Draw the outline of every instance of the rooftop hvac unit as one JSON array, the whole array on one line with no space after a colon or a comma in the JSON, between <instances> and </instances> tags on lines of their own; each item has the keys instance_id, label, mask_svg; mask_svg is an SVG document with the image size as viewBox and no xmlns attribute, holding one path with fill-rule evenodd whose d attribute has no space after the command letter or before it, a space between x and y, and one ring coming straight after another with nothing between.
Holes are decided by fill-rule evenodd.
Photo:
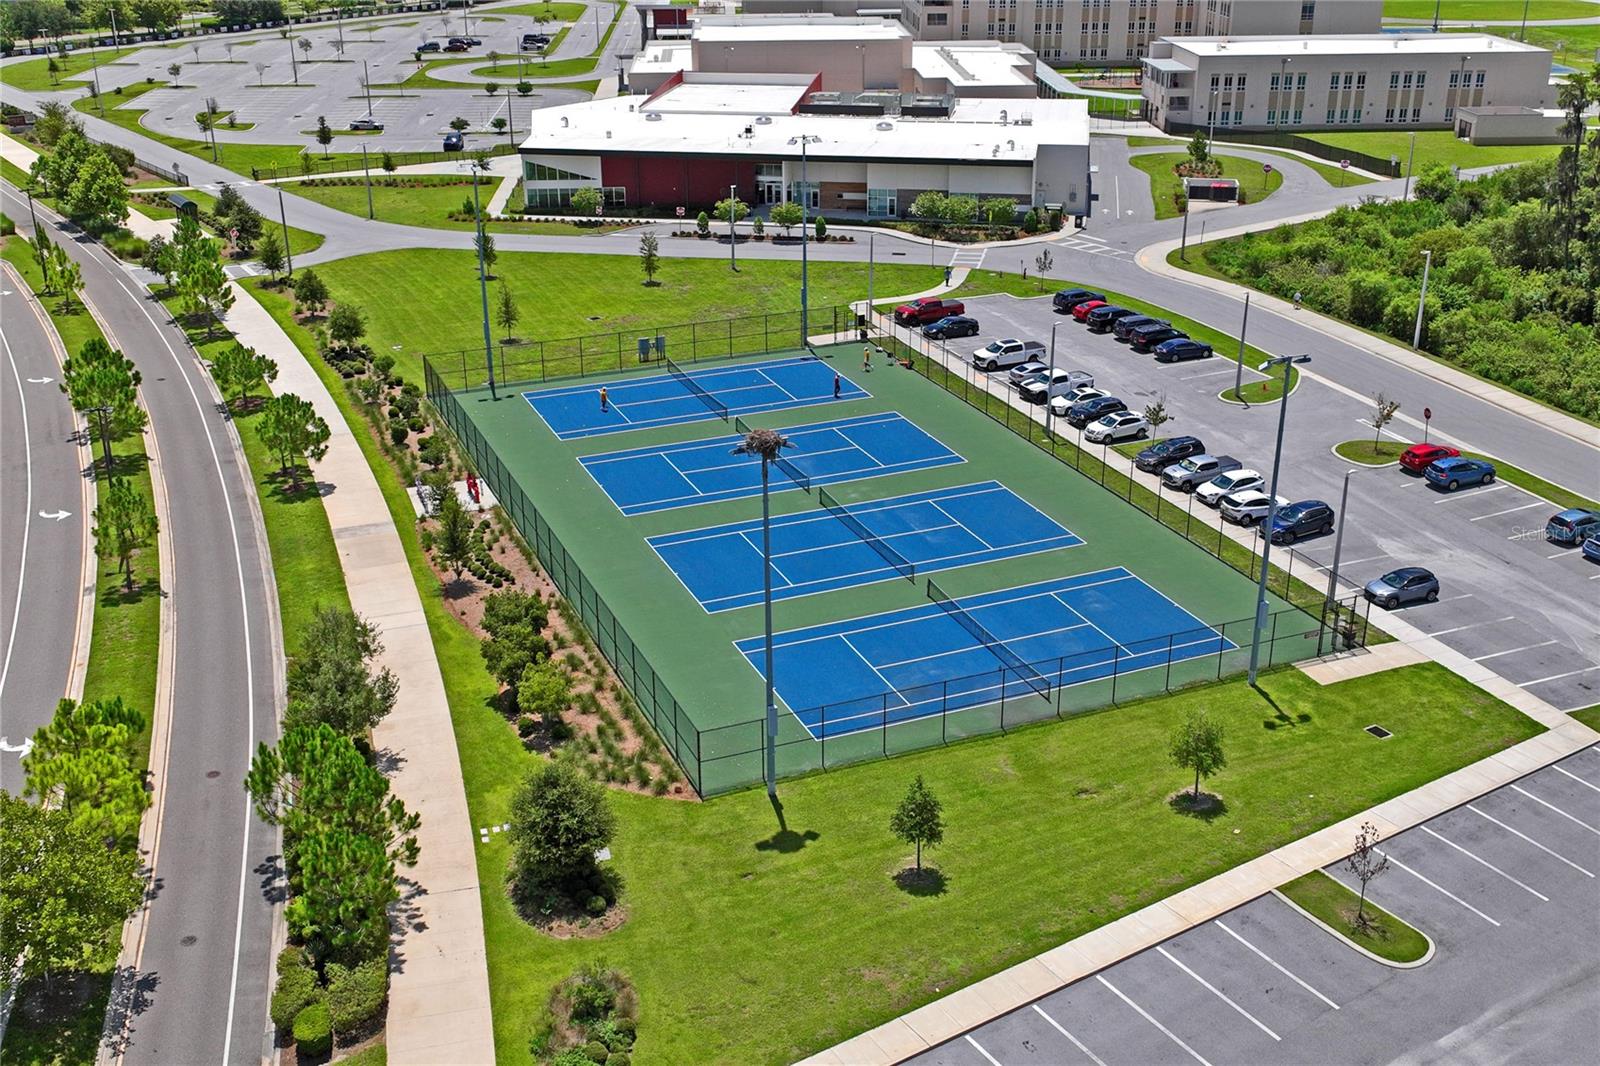
<instances>
[{"instance_id":1,"label":"rooftop hvac unit","mask_svg":"<svg viewBox=\"0 0 1600 1066\"><path fill-rule=\"evenodd\" d=\"M761 115L755 119L755 124L766 125L771 124L772 120L771 116Z\"/></svg>"},{"instance_id":2,"label":"rooftop hvac unit","mask_svg":"<svg viewBox=\"0 0 1600 1066\"><path fill-rule=\"evenodd\" d=\"M647 112L645 118L647 122L658 122L662 120L662 115L658 112Z\"/></svg>"},{"instance_id":3,"label":"rooftop hvac unit","mask_svg":"<svg viewBox=\"0 0 1600 1066\"><path fill-rule=\"evenodd\" d=\"M882 131L888 131L893 129L893 124L888 121L881 121L876 124L876 129Z\"/></svg>"}]
</instances>

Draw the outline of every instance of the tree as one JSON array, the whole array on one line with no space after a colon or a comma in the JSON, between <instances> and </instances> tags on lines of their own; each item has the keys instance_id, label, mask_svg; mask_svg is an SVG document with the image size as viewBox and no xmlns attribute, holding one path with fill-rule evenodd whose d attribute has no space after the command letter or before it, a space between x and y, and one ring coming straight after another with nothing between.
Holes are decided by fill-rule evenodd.
<instances>
[{"instance_id":1,"label":"tree","mask_svg":"<svg viewBox=\"0 0 1600 1066\"><path fill-rule=\"evenodd\" d=\"M311 403L291 393L284 393L273 397L265 403L257 428L262 441L279 459L281 472L291 476L291 490L299 490L300 458L318 461L326 454L330 432L326 421L316 414Z\"/></svg>"},{"instance_id":2,"label":"tree","mask_svg":"<svg viewBox=\"0 0 1600 1066\"><path fill-rule=\"evenodd\" d=\"M505 132L508 125L506 118L497 116L491 120L490 124L495 133Z\"/></svg>"},{"instance_id":3,"label":"tree","mask_svg":"<svg viewBox=\"0 0 1600 1066\"><path fill-rule=\"evenodd\" d=\"M821 241L826 239L827 233L827 224L825 218L819 215L815 220L814 229L815 239Z\"/></svg>"},{"instance_id":4,"label":"tree","mask_svg":"<svg viewBox=\"0 0 1600 1066\"><path fill-rule=\"evenodd\" d=\"M1393 420L1401 406L1400 401L1388 399L1381 391L1376 397L1372 423L1374 430L1374 451L1376 451L1379 438L1385 426Z\"/></svg>"},{"instance_id":5,"label":"tree","mask_svg":"<svg viewBox=\"0 0 1600 1066\"><path fill-rule=\"evenodd\" d=\"M552 760L527 771L512 800L509 834L513 850L511 866L514 881L525 901L539 890L565 891L569 894L585 890L597 879L596 852L610 844L616 823L603 786L587 777L568 760Z\"/></svg>"},{"instance_id":6,"label":"tree","mask_svg":"<svg viewBox=\"0 0 1600 1066\"><path fill-rule=\"evenodd\" d=\"M313 48L313 44L309 38L301 37L296 44L308 59Z\"/></svg>"},{"instance_id":7,"label":"tree","mask_svg":"<svg viewBox=\"0 0 1600 1066\"><path fill-rule=\"evenodd\" d=\"M924 845L936 846L943 840L944 828L941 803L926 785L920 773L915 778L890 820L890 829L901 840L916 847L916 870L921 873L921 852Z\"/></svg>"},{"instance_id":8,"label":"tree","mask_svg":"<svg viewBox=\"0 0 1600 1066\"><path fill-rule=\"evenodd\" d=\"M507 589L491 593L485 600L482 627L489 635L480 642L480 652L489 671L506 687L514 690L530 664L549 658L549 643L541 634L547 623L547 610L541 598L536 594Z\"/></svg>"},{"instance_id":9,"label":"tree","mask_svg":"<svg viewBox=\"0 0 1600 1066\"><path fill-rule=\"evenodd\" d=\"M484 89L487 95L492 98L496 96L500 88L499 82L489 82L484 85Z\"/></svg>"},{"instance_id":10,"label":"tree","mask_svg":"<svg viewBox=\"0 0 1600 1066\"><path fill-rule=\"evenodd\" d=\"M41 977L48 987L58 973L76 971L101 971L113 965L119 946L122 924L143 899L144 886L139 876L140 856L132 849L108 849L92 830L76 823L69 811L43 808L0 790L0 822L6 829L0 836L0 958L10 979L20 984Z\"/></svg>"},{"instance_id":11,"label":"tree","mask_svg":"<svg viewBox=\"0 0 1600 1066\"><path fill-rule=\"evenodd\" d=\"M391 151L386 150L382 153L381 168L387 173L393 174L397 168L397 163Z\"/></svg>"},{"instance_id":12,"label":"tree","mask_svg":"<svg viewBox=\"0 0 1600 1066\"><path fill-rule=\"evenodd\" d=\"M133 433L141 432L146 424L146 414L139 405L137 391L141 377L133 362L109 347L103 339L94 337L84 343L77 355L64 361L61 387L75 411L92 415L101 444L108 477L112 471L111 444Z\"/></svg>"},{"instance_id":13,"label":"tree","mask_svg":"<svg viewBox=\"0 0 1600 1066\"><path fill-rule=\"evenodd\" d=\"M132 0L132 14L134 22L152 31L161 31L178 25L182 17L183 7L182 0Z\"/></svg>"},{"instance_id":14,"label":"tree","mask_svg":"<svg viewBox=\"0 0 1600 1066\"><path fill-rule=\"evenodd\" d=\"M180 76L182 69L181 64L174 62L167 66L166 71L171 79L174 81Z\"/></svg>"},{"instance_id":15,"label":"tree","mask_svg":"<svg viewBox=\"0 0 1600 1066\"><path fill-rule=\"evenodd\" d=\"M50 255L49 275L53 281L55 289L62 295L62 308L69 311L77 304L77 296L83 286L81 268L77 261L71 258L59 244L52 248Z\"/></svg>"},{"instance_id":16,"label":"tree","mask_svg":"<svg viewBox=\"0 0 1600 1066\"><path fill-rule=\"evenodd\" d=\"M324 149L324 159L329 157L328 148L333 139L333 133L324 116L319 115L315 135L316 142Z\"/></svg>"},{"instance_id":17,"label":"tree","mask_svg":"<svg viewBox=\"0 0 1600 1066\"><path fill-rule=\"evenodd\" d=\"M602 207L602 195L599 189L591 186L582 186L572 192L569 202L571 209L575 214L583 216L595 216Z\"/></svg>"},{"instance_id":18,"label":"tree","mask_svg":"<svg viewBox=\"0 0 1600 1066\"><path fill-rule=\"evenodd\" d=\"M256 257L263 267L269 271L269 275L275 280L279 272L283 269L285 262L284 250L276 231L267 231L256 247Z\"/></svg>"},{"instance_id":19,"label":"tree","mask_svg":"<svg viewBox=\"0 0 1600 1066\"><path fill-rule=\"evenodd\" d=\"M457 116L450 121L449 126L452 130L458 133L462 133L470 127L470 121L463 117Z\"/></svg>"},{"instance_id":20,"label":"tree","mask_svg":"<svg viewBox=\"0 0 1600 1066\"><path fill-rule=\"evenodd\" d=\"M270 357L236 342L218 355L211 365L212 374L224 396L235 395L242 410L250 406L251 393L257 388L275 380L278 372L277 364Z\"/></svg>"},{"instance_id":21,"label":"tree","mask_svg":"<svg viewBox=\"0 0 1600 1066\"><path fill-rule=\"evenodd\" d=\"M519 81L516 86L516 90L520 96L526 97L532 94L534 87L532 83L527 81Z\"/></svg>"},{"instance_id":22,"label":"tree","mask_svg":"<svg viewBox=\"0 0 1600 1066\"><path fill-rule=\"evenodd\" d=\"M293 293L297 308L313 316L321 312L329 297L326 285L313 270L306 269L293 281Z\"/></svg>"},{"instance_id":23,"label":"tree","mask_svg":"<svg viewBox=\"0 0 1600 1066\"><path fill-rule=\"evenodd\" d=\"M514 339L513 329L520 316L516 302L508 286L502 281L499 287L496 309L496 320L504 332L503 340L510 341Z\"/></svg>"},{"instance_id":24,"label":"tree","mask_svg":"<svg viewBox=\"0 0 1600 1066\"><path fill-rule=\"evenodd\" d=\"M1166 407L1166 393L1160 393L1153 402L1147 405L1143 412L1143 416L1149 426L1149 431L1152 437L1156 436L1161 426L1173 419Z\"/></svg>"},{"instance_id":25,"label":"tree","mask_svg":"<svg viewBox=\"0 0 1600 1066\"><path fill-rule=\"evenodd\" d=\"M258 75L258 87L264 86L264 72L270 65L264 62L258 61L254 64L254 68Z\"/></svg>"},{"instance_id":26,"label":"tree","mask_svg":"<svg viewBox=\"0 0 1600 1066\"><path fill-rule=\"evenodd\" d=\"M463 571L472 559L474 552L473 519L454 492L445 493L437 513L438 525L434 532L433 544L436 558L441 565L453 571L456 582L460 580Z\"/></svg>"},{"instance_id":27,"label":"tree","mask_svg":"<svg viewBox=\"0 0 1600 1066\"><path fill-rule=\"evenodd\" d=\"M215 240L203 239L188 246L180 252L177 287L180 307L190 316L208 315L207 330L208 335L233 303L235 297L221 260L220 247Z\"/></svg>"},{"instance_id":28,"label":"tree","mask_svg":"<svg viewBox=\"0 0 1600 1066\"><path fill-rule=\"evenodd\" d=\"M703 237L709 234L710 219L704 210L698 213L696 220L696 230L699 235Z\"/></svg>"},{"instance_id":29,"label":"tree","mask_svg":"<svg viewBox=\"0 0 1600 1066\"><path fill-rule=\"evenodd\" d=\"M356 305L348 303L342 303L335 306L329 317L328 324L329 336L344 348L354 348L365 333L365 322L363 314Z\"/></svg>"},{"instance_id":30,"label":"tree","mask_svg":"<svg viewBox=\"0 0 1600 1066\"><path fill-rule=\"evenodd\" d=\"M162 235L156 234L147 241L139 261L141 267L153 273L160 274L164 276L170 272L168 258L170 245Z\"/></svg>"},{"instance_id":31,"label":"tree","mask_svg":"<svg viewBox=\"0 0 1600 1066\"><path fill-rule=\"evenodd\" d=\"M640 237L639 252L641 267L646 276L646 286L655 286L655 276L659 268L659 242L657 236L652 232L647 231Z\"/></svg>"},{"instance_id":32,"label":"tree","mask_svg":"<svg viewBox=\"0 0 1600 1066\"><path fill-rule=\"evenodd\" d=\"M284 715L285 728L325 722L343 736L365 736L392 710L398 691L398 682L388 668L374 669L373 662L384 650L376 627L349 609L328 607L316 610L298 652L287 668L287 703Z\"/></svg>"},{"instance_id":33,"label":"tree","mask_svg":"<svg viewBox=\"0 0 1600 1066\"><path fill-rule=\"evenodd\" d=\"M731 212L734 222L742 221L748 214L749 206L737 197L730 197L717 201L712 212L713 217L719 221L728 222Z\"/></svg>"},{"instance_id":34,"label":"tree","mask_svg":"<svg viewBox=\"0 0 1600 1066\"><path fill-rule=\"evenodd\" d=\"M91 227L98 227L119 224L126 218L128 210L128 192L119 168L105 151L97 149L90 153L78 172L67 194L65 204L68 214Z\"/></svg>"},{"instance_id":35,"label":"tree","mask_svg":"<svg viewBox=\"0 0 1600 1066\"><path fill-rule=\"evenodd\" d=\"M81 703L70 699L59 700L51 722L34 733L32 750L22 760L27 793L60 806L77 825L94 834L102 846L130 847L137 836L141 814L151 801L144 786L143 767L133 762L133 744L144 725L144 715L117 697Z\"/></svg>"},{"instance_id":36,"label":"tree","mask_svg":"<svg viewBox=\"0 0 1600 1066\"><path fill-rule=\"evenodd\" d=\"M527 666L518 684L517 689L518 710L522 713L536 716L546 723L560 722L571 701L571 688L568 674L556 663L549 660Z\"/></svg>"},{"instance_id":37,"label":"tree","mask_svg":"<svg viewBox=\"0 0 1600 1066\"><path fill-rule=\"evenodd\" d=\"M261 238L265 229L263 216L254 208L241 200L229 217L232 238L240 250L247 254L251 251L256 240Z\"/></svg>"},{"instance_id":38,"label":"tree","mask_svg":"<svg viewBox=\"0 0 1600 1066\"><path fill-rule=\"evenodd\" d=\"M1016 203L1008 197L994 197L982 201L979 208L981 215L990 226L998 227L1011 225L1015 222L1016 212Z\"/></svg>"},{"instance_id":39,"label":"tree","mask_svg":"<svg viewBox=\"0 0 1600 1066\"><path fill-rule=\"evenodd\" d=\"M1042 287L1043 277L1053 266L1053 257L1049 248L1044 246L1035 260L1036 273Z\"/></svg>"},{"instance_id":40,"label":"tree","mask_svg":"<svg viewBox=\"0 0 1600 1066\"><path fill-rule=\"evenodd\" d=\"M1354 925L1358 928L1364 928L1370 923L1364 913L1364 904L1369 882L1386 871L1389 865L1388 856L1376 850L1381 838L1376 825L1365 821L1358 832L1353 852L1346 860L1346 869L1359 880L1361 885Z\"/></svg>"},{"instance_id":41,"label":"tree","mask_svg":"<svg viewBox=\"0 0 1600 1066\"><path fill-rule=\"evenodd\" d=\"M772 205L769 214L770 221L778 225L783 229L785 237L789 236L793 227L800 224L803 220L803 207L797 202L791 200Z\"/></svg>"},{"instance_id":42,"label":"tree","mask_svg":"<svg viewBox=\"0 0 1600 1066\"><path fill-rule=\"evenodd\" d=\"M1187 150L1191 161L1196 164L1204 164L1210 160L1210 146L1204 130L1196 129L1188 145Z\"/></svg>"},{"instance_id":43,"label":"tree","mask_svg":"<svg viewBox=\"0 0 1600 1066\"><path fill-rule=\"evenodd\" d=\"M136 551L150 546L158 529L158 521L151 503L126 479L114 478L110 482L105 496L92 513L96 553L104 560L116 560L124 576L124 588L131 591L133 584L132 561Z\"/></svg>"},{"instance_id":44,"label":"tree","mask_svg":"<svg viewBox=\"0 0 1600 1066\"><path fill-rule=\"evenodd\" d=\"M485 278L495 277L492 272L497 256L493 235L480 227L474 238L474 246L481 260Z\"/></svg>"},{"instance_id":45,"label":"tree","mask_svg":"<svg viewBox=\"0 0 1600 1066\"><path fill-rule=\"evenodd\" d=\"M1195 770L1195 780L1192 800L1198 803L1200 796L1199 788L1202 777L1207 778L1227 765L1222 747L1223 731L1221 724L1212 721L1204 711L1195 710L1190 712L1173 734L1171 742L1171 757L1178 767Z\"/></svg>"}]
</instances>

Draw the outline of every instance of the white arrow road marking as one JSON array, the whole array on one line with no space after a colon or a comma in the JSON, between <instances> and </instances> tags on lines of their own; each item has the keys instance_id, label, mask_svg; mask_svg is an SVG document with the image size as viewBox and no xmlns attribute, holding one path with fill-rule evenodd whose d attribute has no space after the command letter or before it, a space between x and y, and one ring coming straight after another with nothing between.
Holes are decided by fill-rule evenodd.
<instances>
[{"instance_id":1,"label":"white arrow road marking","mask_svg":"<svg viewBox=\"0 0 1600 1066\"><path fill-rule=\"evenodd\" d=\"M0 751L17 753L24 757L28 755L33 746L33 741L31 737L25 738L21 745L11 745L7 736L0 736Z\"/></svg>"},{"instance_id":2,"label":"white arrow road marking","mask_svg":"<svg viewBox=\"0 0 1600 1066\"><path fill-rule=\"evenodd\" d=\"M31 378L27 379L28 383L39 384L46 384L51 383L54 379L47 376L46 377L36 378Z\"/></svg>"},{"instance_id":3,"label":"white arrow road marking","mask_svg":"<svg viewBox=\"0 0 1600 1066\"><path fill-rule=\"evenodd\" d=\"M71 512L59 509L54 512L46 512L42 510L37 513L40 518L56 520L58 522L70 516Z\"/></svg>"}]
</instances>

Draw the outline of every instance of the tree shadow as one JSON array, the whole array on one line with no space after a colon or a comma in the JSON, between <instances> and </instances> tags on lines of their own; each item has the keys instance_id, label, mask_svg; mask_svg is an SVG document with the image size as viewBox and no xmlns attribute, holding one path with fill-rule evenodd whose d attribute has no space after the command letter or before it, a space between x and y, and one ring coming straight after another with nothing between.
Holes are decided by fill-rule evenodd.
<instances>
[{"instance_id":1,"label":"tree shadow","mask_svg":"<svg viewBox=\"0 0 1600 1066\"><path fill-rule=\"evenodd\" d=\"M1229 809L1225 800L1219 795L1201 790L1198 797L1188 788L1168 798L1168 806L1175 812L1208 823L1226 814Z\"/></svg>"},{"instance_id":2,"label":"tree shadow","mask_svg":"<svg viewBox=\"0 0 1600 1066\"><path fill-rule=\"evenodd\" d=\"M108 1017L122 1019L123 1024L106 1027L111 1030L105 1040L105 1048L120 1058L131 1046L131 1026L126 1023L149 1010L160 980L159 975L153 972L140 973L128 966L118 966L114 971L107 1012Z\"/></svg>"},{"instance_id":3,"label":"tree shadow","mask_svg":"<svg viewBox=\"0 0 1600 1066\"><path fill-rule=\"evenodd\" d=\"M949 878L941 869L931 866L923 866L920 870L914 867L902 869L893 876L893 881L900 890L911 896L924 898L942 896L948 891Z\"/></svg>"},{"instance_id":4,"label":"tree shadow","mask_svg":"<svg viewBox=\"0 0 1600 1066\"><path fill-rule=\"evenodd\" d=\"M157 584L136 580L130 588L126 585L120 571L112 574L112 580L98 589L97 596L98 605L109 608L128 607L141 603L147 595L154 595L165 598L165 594Z\"/></svg>"},{"instance_id":5,"label":"tree shadow","mask_svg":"<svg viewBox=\"0 0 1600 1066\"><path fill-rule=\"evenodd\" d=\"M375 768L385 776L392 776L405 766L407 760L405 756L390 748L375 749L372 753L372 761Z\"/></svg>"},{"instance_id":6,"label":"tree shadow","mask_svg":"<svg viewBox=\"0 0 1600 1066\"><path fill-rule=\"evenodd\" d=\"M260 879L259 883L262 899L275 905L287 902L288 896L286 871L283 864L281 855L272 855L267 857L254 867L254 871Z\"/></svg>"},{"instance_id":7,"label":"tree shadow","mask_svg":"<svg viewBox=\"0 0 1600 1066\"><path fill-rule=\"evenodd\" d=\"M297 464L287 469L276 469L264 478L269 488L270 498L275 502L291 506L319 502L325 494L322 490L324 484L310 477L309 472L304 466ZM330 483L327 491L331 493L332 487Z\"/></svg>"},{"instance_id":8,"label":"tree shadow","mask_svg":"<svg viewBox=\"0 0 1600 1066\"><path fill-rule=\"evenodd\" d=\"M1270 693L1259 687L1255 691L1273 710L1272 716L1263 720L1263 727L1270 730L1282 727L1290 728L1312 721L1312 716L1308 713L1300 712L1292 716L1280 706Z\"/></svg>"},{"instance_id":9,"label":"tree shadow","mask_svg":"<svg viewBox=\"0 0 1600 1066\"><path fill-rule=\"evenodd\" d=\"M781 854L792 854L800 851L810 843L820 839L820 834L813 830L800 832L790 829L787 825L781 800L774 796L769 796L778 824L778 829L771 837L757 841L754 845L756 850L765 852L769 851Z\"/></svg>"}]
</instances>

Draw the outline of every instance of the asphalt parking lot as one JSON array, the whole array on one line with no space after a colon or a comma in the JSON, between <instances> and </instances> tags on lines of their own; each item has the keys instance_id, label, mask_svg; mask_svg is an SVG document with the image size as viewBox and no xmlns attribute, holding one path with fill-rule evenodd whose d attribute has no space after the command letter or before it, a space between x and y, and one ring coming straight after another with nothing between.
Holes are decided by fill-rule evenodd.
<instances>
[{"instance_id":1,"label":"asphalt parking lot","mask_svg":"<svg viewBox=\"0 0 1600 1066\"><path fill-rule=\"evenodd\" d=\"M1600 704L1600 631L1595 604L1600 603L1600 568L1573 549L1545 541L1544 520L1560 509L1502 481L1443 494L1396 467L1360 468L1351 476L1340 568L1341 581L1358 587L1398 566L1419 565L1435 571L1442 585L1440 602L1400 608L1404 619L1562 710ZM1194 434L1213 451L1232 455L1269 477L1279 405L1237 406L1217 398L1233 382L1237 364L1223 357L1164 365L1051 310L1048 296L1026 300L996 295L966 301L968 313L980 319L981 336L950 342L951 351L967 352L1001 336L1049 342L1055 326L1056 366L1092 372L1098 387L1124 399L1136 412L1163 396L1172 421L1160 429L1161 436ZM1372 434L1371 406L1317 381L1303 380L1291 397L1279 490L1288 500L1321 499L1337 508L1344 474L1353 466L1332 452L1335 443ZM1304 577L1314 584L1325 582L1334 555L1334 536L1301 539L1295 551L1321 569ZM1441 396L1433 427L1449 435L1449 395ZM1243 373L1245 393L1263 377L1248 367ZM1600 496L1600 484L1571 488Z\"/></svg>"},{"instance_id":2,"label":"asphalt parking lot","mask_svg":"<svg viewBox=\"0 0 1600 1066\"><path fill-rule=\"evenodd\" d=\"M1431 937L1437 953L1421 967L1400 969L1373 961L1311 923L1274 894L1263 896L908 1061L924 1066L1012 1066L1016 1064L1154 1064L1452 1062L1515 1061L1561 1063L1592 1061L1600 1034L1600 749L1594 746L1383 842L1392 867L1370 885L1369 897ZM1357 883L1338 866L1326 871L1354 888Z\"/></svg>"}]
</instances>

